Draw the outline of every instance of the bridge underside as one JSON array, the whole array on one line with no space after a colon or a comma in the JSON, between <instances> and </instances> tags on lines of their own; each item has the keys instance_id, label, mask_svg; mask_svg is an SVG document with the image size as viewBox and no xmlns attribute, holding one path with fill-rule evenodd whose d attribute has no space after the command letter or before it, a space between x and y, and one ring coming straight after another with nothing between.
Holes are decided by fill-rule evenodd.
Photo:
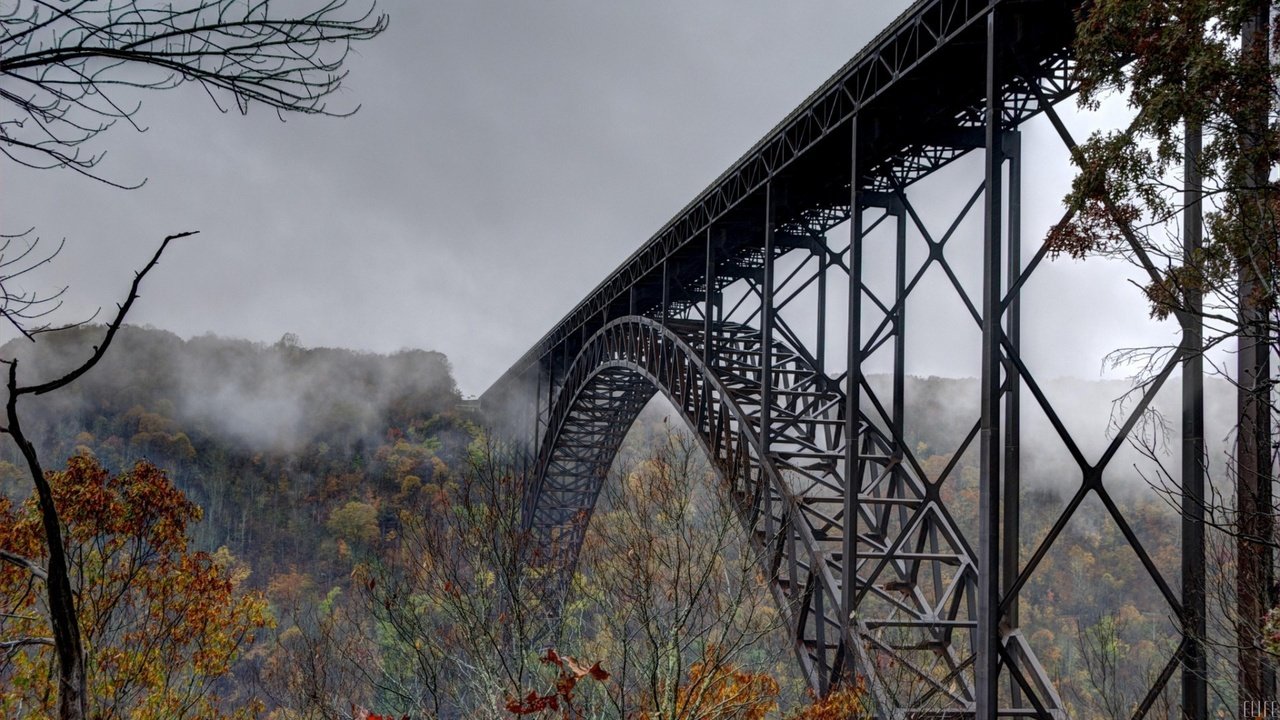
<instances>
[{"instance_id":1,"label":"bridge underside","mask_svg":"<svg viewBox=\"0 0 1280 720\"><path fill-rule=\"evenodd\" d=\"M542 542L538 557L567 573L572 568L597 496L625 433L653 392L664 392L698 436L732 494L810 682L818 693L857 674L866 677L881 718L1064 717L1065 708L1019 624L1022 591L1086 499L1098 499L1167 605L1167 616L1191 623L1203 604L1203 555L1186 554L1183 594L1176 594L1107 490L1107 469L1148 405L1184 357L1172 356L1116 426L1103 453L1087 458L1021 357L1021 296L1048 253L1043 246L1024 258L1021 246L1022 154L1018 124L1042 113L1068 148L1075 142L1052 106L1072 93L1070 45L1076 3L1056 0L921 0L667 225L538 343L483 399L487 407L526 408L512 432L539 447L538 478L524 508L526 523ZM908 352L947 352L929 338L909 344L908 304L927 293L929 313L946 313L981 341L966 347L982 389L968 430L944 467L926 469L909 438L905 391ZM1049 528L1032 542L1021 530L1021 423L1024 395L1079 471L1074 493ZM920 181L971 152L982 157L975 177L947 190L965 201L940 226ZM1144 717L1182 664L1185 697L1204 697L1203 658L1185 636L1134 711ZM975 489L964 507L951 494L965 454L977 455ZM1203 413L1197 378L1184 375L1188 413ZM1182 485L1189 498L1201 491L1187 462ZM887 387L870 379L871 367L887 368Z\"/></svg>"}]
</instances>

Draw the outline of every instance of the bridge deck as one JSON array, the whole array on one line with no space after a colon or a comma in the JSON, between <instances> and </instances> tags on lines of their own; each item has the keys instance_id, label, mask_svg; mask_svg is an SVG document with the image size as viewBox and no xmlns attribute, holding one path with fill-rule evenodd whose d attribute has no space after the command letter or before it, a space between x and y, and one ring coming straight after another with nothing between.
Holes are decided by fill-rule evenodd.
<instances>
[{"instance_id":1,"label":"bridge deck","mask_svg":"<svg viewBox=\"0 0 1280 720\"><path fill-rule=\"evenodd\" d=\"M1014 125L1041 110L1026 83L1037 83L1052 102L1072 93L1067 74L1076 0L919 0L677 214L590 293L525 354L484 394L489 397L530 370L553 350L572 358L585 334L631 309L633 287L641 309L657 302L655 277L664 261L677 256L681 248L713 226L732 229L739 218L758 217L764 185L771 179L787 193L779 219L820 232L846 218L849 193L850 120L857 115L861 129L859 155L867 169L860 181L863 187L885 189L895 184L908 185L980 145L984 97L985 16L997 6L1011 18L1001 46L1018 72L1004 82L1005 120ZM730 252L758 252L759 239L731 244ZM685 276L700 275L701 263L693 257L687 265L673 270Z\"/></svg>"}]
</instances>

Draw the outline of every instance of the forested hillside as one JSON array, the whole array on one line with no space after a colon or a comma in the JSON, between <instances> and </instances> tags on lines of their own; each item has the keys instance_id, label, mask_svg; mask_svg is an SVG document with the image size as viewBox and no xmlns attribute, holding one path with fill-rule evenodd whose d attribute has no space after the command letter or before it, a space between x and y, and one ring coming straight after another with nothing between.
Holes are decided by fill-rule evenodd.
<instances>
[{"instance_id":1,"label":"forested hillside","mask_svg":"<svg viewBox=\"0 0 1280 720\"><path fill-rule=\"evenodd\" d=\"M382 355L302 346L290 335L272 346L216 337L185 339L155 329L125 328L101 366L59 394L22 400L28 431L70 494L97 486L122 514L141 513L174 537L147 540L160 557L185 558L174 538L185 532L192 552L207 552L203 576L220 580L225 603L206 612L240 634L230 639L203 628L227 649L225 666L206 666L204 698L219 712L286 718L352 717L363 709L418 718L542 716L567 670L601 663L609 679L582 674L574 699L585 718L771 718L804 704L803 691L756 562L701 453L659 402L652 405L632 432L591 525L557 648L582 660L558 664L508 651L514 642L540 643L537 584L519 574L518 502L526 480L463 410L447 359L437 352L411 351ZM1134 706L1139 689L1173 653L1170 612L1100 504L1090 499L1065 530L1067 542L1043 559L1019 613L1032 645L1078 717L1110 717ZM910 416L927 419L907 431L927 474L940 474L973 424L974 381L913 377L906 392ZM1079 483L1079 471L1027 440L1023 518L1028 558ZM1177 585L1177 517L1128 460L1115 490L1152 557ZM54 374L86 352L99 329L89 327L2 349L0 355L19 357L22 373ZM14 447L0 449L0 480L14 507L0 549L21 542L20 502L31 493ZM969 450L943 489L963 528L975 524L977 456ZM91 514L67 519L89 549L81 558L104 558L102 539L132 532ZM128 613L113 605L102 643L122 646ZM37 677L36 665L9 654L8 678ZM1105 397L1123 386L1073 382L1069 392ZM13 684L4 708L26 707L32 690ZM111 678L143 677L141 668L98 665ZM22 604L22 584L3 584L11 609ZM709 581L693 586L669 568L691 568ZM847 714L866 701L857 694L838 699ZM811 707L794 717L844 717ZM193 507L164 490L166 477Z\"/></svg>"},{"instance_id":2,"label":"forested hillside","mask_svg":"<svg viewBox=\"0 0 1280 720\"><path fill-rule=\"evenodd\" d=\"M23 401L27 427L52 469L74 454L92 454L108 469L122 470L145 458L168 470L175 484L205 511L203 521L191 527L196 546L212 550L223 545L250 563L261 582L300 563L325 580L348 571L335 563L341 537L328 529L329 517L340 504L359 503L378 510L373 519L386 531L395 518L395 508L378 503L397 494L402 477L413 474L430 481L435 457L456 457L472 438L468 423L454 413L459 397L446 357L438 353L414 350L383 356L338 349L300 347L291 335L271 346L210 336L185 340L163 331L126 326L102 363L73 386L59 393ZM21 375L48 377L84 358L102 329L87 327L45 337L33 344L18 340L0 350L0 355L19 358ZM15 449L7 443L0 452L6 492L22 496L30 491L13 465L20 465Z\"/></svg>"}]
</instances>

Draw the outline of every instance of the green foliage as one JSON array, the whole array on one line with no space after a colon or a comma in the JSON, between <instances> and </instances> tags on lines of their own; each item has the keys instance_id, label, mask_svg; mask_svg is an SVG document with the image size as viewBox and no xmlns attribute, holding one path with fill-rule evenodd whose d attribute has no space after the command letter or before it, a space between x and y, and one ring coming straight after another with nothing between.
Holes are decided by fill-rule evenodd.
<instances>
[{"instance_id":1,"label":"green foliage","mask_svg":"<svg viewBox=\"0 0 1280 720\"><path fill-rule=\"evenodd\" d=\"M331 513L327 526L337 537L351 543L358 543L365 546L372 545L380 538L377 515L377 509L370 504L358 501L351 501L337 508Z\"/></svg>"},{"instance_id":2,"label":"green foliage","mask_svg":"<svg viewBox=\"0 0 1280 720\"><path fill-rule=\"evenodd\" d=\"M1082 257L1093 254L1121 255L1142 263L1153 273L1145 289L1153 315L1162 318L1189 306L1185 292L1230 294L1235 278L1243 269L1273 281L1277 273L1275 214L1280 191L1268 175L1280 158L1280 131L1273 121L1275 64L1268 50L1276 39L1264 36L1256 46L1241 42L1247 19L1274 4L1255 0L1098 0L1082 6L1075 47L1081 106L1096 108L1107 95L1123 94L1135 116L1124 129L1094 133L1072 157L1079 170L1066 201L1077 215L1052 230L1047 240L1052 251ZM1201 128L1204 146L1196 164L1212 206L1207 208L1205 248L1184 265L1179 248L1166 242L1165 230L1182 210L1183 130L1187 124ZM1264 308L1273 306L1275 282L1264 282L1261 296L1252 299Z\"/></svg>"}]
</instances>

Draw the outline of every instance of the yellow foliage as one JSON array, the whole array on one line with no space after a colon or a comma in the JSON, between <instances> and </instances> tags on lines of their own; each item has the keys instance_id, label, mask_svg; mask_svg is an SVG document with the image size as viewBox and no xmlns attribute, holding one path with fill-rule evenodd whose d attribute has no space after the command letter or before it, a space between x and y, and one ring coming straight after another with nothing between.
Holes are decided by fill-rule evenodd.
<instances>
[{"instance_id":1,"label":"yellow foliage","mask_svg":"<svg viewBox=\"0 0 1280 720\"><path fill-rule=\"evenodd\" d=\"M358 501L349 501L331 513L327 526L339 539L351 544L374 544L380 537L376 508L370 504Z\"/></svg>"},{"instance_id":2,"label":"yellow foliage","mask_svg":"<svg viewBox=\"0 0 1280 720\"><path fill-rule=\"evenodd\" d=\"M814 700L811 704L788 716L787 720L869 720L872 716L863 680L860 676L854 685L843 685L834 689L822 698Z\"/></svg>"},{"instance_id":3,"label":"yellow foliage","mask_svg":"<svg viewBox=\"0 0 1280 720\"><path fill-rule=\"evenodd\" d=\"M411 495L422 486L422 482L421 478L415 475L406 475L401 481L401 493L407 496Z\"/></svg>"},{"instance_id":4,"label":"yellow foliage","mask_svg":"<svg viewBox=\"0 0 1280 720\"><path fill-rule=\"evenodd\" d=\"M762 720L776 708L779 691L778 683L767 674L746 672L722 660L719 649L711 645L704 652L703 659L691 666L687 680L677 690L674 706L665 713L643 712L639 715L640 720L655 720L660 717L677 717L683 720Z\"/></svg>"}]
</instances>

